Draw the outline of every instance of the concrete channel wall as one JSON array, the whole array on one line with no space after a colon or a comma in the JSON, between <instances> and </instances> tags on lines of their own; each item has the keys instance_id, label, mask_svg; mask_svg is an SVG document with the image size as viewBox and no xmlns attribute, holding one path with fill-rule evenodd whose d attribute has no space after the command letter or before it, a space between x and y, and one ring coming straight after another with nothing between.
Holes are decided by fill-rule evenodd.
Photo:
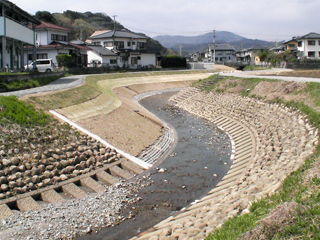
<instances>
[{"instance_id":1,"label":"concrete channel wall","mask_svg":"<svg viewBox=\"0 0 320 240\"><path fill-rule=\"evenodd\" d=\"M305 116L286 107L275 104L268 104L262 101L230 94L201 93L190 88L173 96L171 100L177 102L177 106L207 120L211 121L221 127L231 135L235 144L235 153L232 166L230 170L217 187L211 190L206 197L195 202L187 208L172 216L143 233L132 239L203 239L216 228L220 226L227 220L235 215L250 213L249 208L252 202L278 190L283 180L293 171L299 168L312 153L318 141L318 132L309 123Z\"/></svg>"}]
</instances>

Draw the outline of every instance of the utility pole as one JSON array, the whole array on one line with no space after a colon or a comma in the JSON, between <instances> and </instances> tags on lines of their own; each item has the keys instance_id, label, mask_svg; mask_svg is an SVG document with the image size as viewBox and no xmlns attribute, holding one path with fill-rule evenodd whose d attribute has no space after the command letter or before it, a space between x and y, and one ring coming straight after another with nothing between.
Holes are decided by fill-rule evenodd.
<instances>
[{"instance_id":1,"label":"utility pole","mask_svg":"<svg viewBox=\"0 0 320 240\"><path fill-rule=\"evenodd\" d=\"M116 15L111 16L114 18L114 26L113 39L113 44L112 42L113 46L113 49L115 49L115 39L114 41L116 26L116 22L115 18L118 16Z\"/></svg>"},{"instance_id":2,"label":"utility pole","mask_svg":"<svg viewBox=\"0 0 320 240\"><path fill-rule=\"evenodd\" d=\"M213 61L215 64L215 50L216 46L215 35L215 30L213 30Z\"/></svg>"},{"instance_id":3,"label":"utility pole","mask_svg":"<svg viewBox=\"0 0 320 240\"><path fill-rule=\"evenodd\" d=\"M116 29L116 22L115 18L118 16L116 15L111 16L114 18L114 32Z\"/></svg>"},{"instance_id":4,"label":"utility pole","mask_svg":"<svg viewBox=\"0 0 320 240\"><path fill-rule=\"evenodd\" d=\"M182 56L182 44L180 44L180 56Z\"/></svg>"}]
</instances>

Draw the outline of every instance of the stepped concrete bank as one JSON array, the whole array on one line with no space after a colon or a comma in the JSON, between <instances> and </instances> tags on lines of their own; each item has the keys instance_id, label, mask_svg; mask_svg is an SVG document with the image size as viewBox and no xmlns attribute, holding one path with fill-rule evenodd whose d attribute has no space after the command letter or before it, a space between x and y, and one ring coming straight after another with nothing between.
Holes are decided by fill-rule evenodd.
<instances>
[{"instance_id":1,"label":"stepped concrete bank","mask_svg":"<svg viewBox=\"0 0 320 240\"><path fill-rule=\"evenodd\" d=\"M200 93L191 87L173 96L171 100L177 102L177 106L194 114L215 123L229 133L235 145L235 152L233 166L217 187L211 190L208 195L177 214L158 224L151 229L132 239L203 239L216 228L235 215L248 213L251 202L274 192L281 186L281 182L293 171L299 168L312 153L318 141L318 132L308 122L307 118L301 113L280 105L266 103L262 101L231 94Z\"/></svg>"}]
</instances>

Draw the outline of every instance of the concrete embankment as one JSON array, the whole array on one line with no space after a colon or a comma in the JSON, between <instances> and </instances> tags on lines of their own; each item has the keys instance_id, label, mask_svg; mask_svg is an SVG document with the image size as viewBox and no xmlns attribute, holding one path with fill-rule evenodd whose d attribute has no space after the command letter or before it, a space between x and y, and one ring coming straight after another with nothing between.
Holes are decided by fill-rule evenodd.
<instances>
[{"instance_id":1,"label":"concrete embankment","mask_svg":"<svg viewBox=\"0 0 320 240\"><path fill-rule=\"evenodd\" d=\"M220 126L231 135L235 143L235 153L233 165L218 187L214 188L207 196L178 214L167 219L134 239L202 239L230 218L238 214L248 214L251 202L276 191L281 186L281 182L293 171L299 168L304 162L306 158L312 154L318 141L318 133L308 122L307 118L299 112L277 104L269 104L256 99L246 98L231 94L199 93L190 94L192 88L175 95L172 99L177 102L177 106L196 115L209 120Z\"/></svg>"}]
</instances>

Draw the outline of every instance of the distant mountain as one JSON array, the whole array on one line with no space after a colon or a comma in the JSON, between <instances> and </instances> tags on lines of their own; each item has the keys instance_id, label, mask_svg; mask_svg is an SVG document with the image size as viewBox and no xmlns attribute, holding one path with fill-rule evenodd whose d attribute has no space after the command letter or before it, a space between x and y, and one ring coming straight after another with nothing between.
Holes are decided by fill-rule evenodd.
<instances>
[{"instance_id":1,"label":"distant mountain","mask_svg":"<svg viewBox=\"0 0 320 240\"><path fill-rule=\"evenodd\" d=\"M187 36L176 36L164 35L158 36L153 38L161 43L164 47L170 48L178 52L180 51L180 46L184 56L191 54L195 52L203 52L208 49L208 45L213 43L213 33L208 33L203 35L189 37ZM255 46L265 46L270 47L276 44L275 42L271 42L255 39L248 39L227 31L216 31L216 43L227 43L230 45L234 46L235 50L238 50Z\"/></svg>"},{"instance_id":2,"label":"distant mountain","mask_svg":"<svg viewBox=\"0 0 320 240\"><path fill-rule=\"evenodd\" d=\"M213 32L209 33L207 33L203 35L195 36L178 36L162 35L152 38L158 41L164 46L168 48L171 48L176 45L181 44L194 44L213 43ZM230 32L224 31L216 31L216 42L223 42L227 43L240 40L245 39L245 38Z\"/></svg>"}]
</instances>

